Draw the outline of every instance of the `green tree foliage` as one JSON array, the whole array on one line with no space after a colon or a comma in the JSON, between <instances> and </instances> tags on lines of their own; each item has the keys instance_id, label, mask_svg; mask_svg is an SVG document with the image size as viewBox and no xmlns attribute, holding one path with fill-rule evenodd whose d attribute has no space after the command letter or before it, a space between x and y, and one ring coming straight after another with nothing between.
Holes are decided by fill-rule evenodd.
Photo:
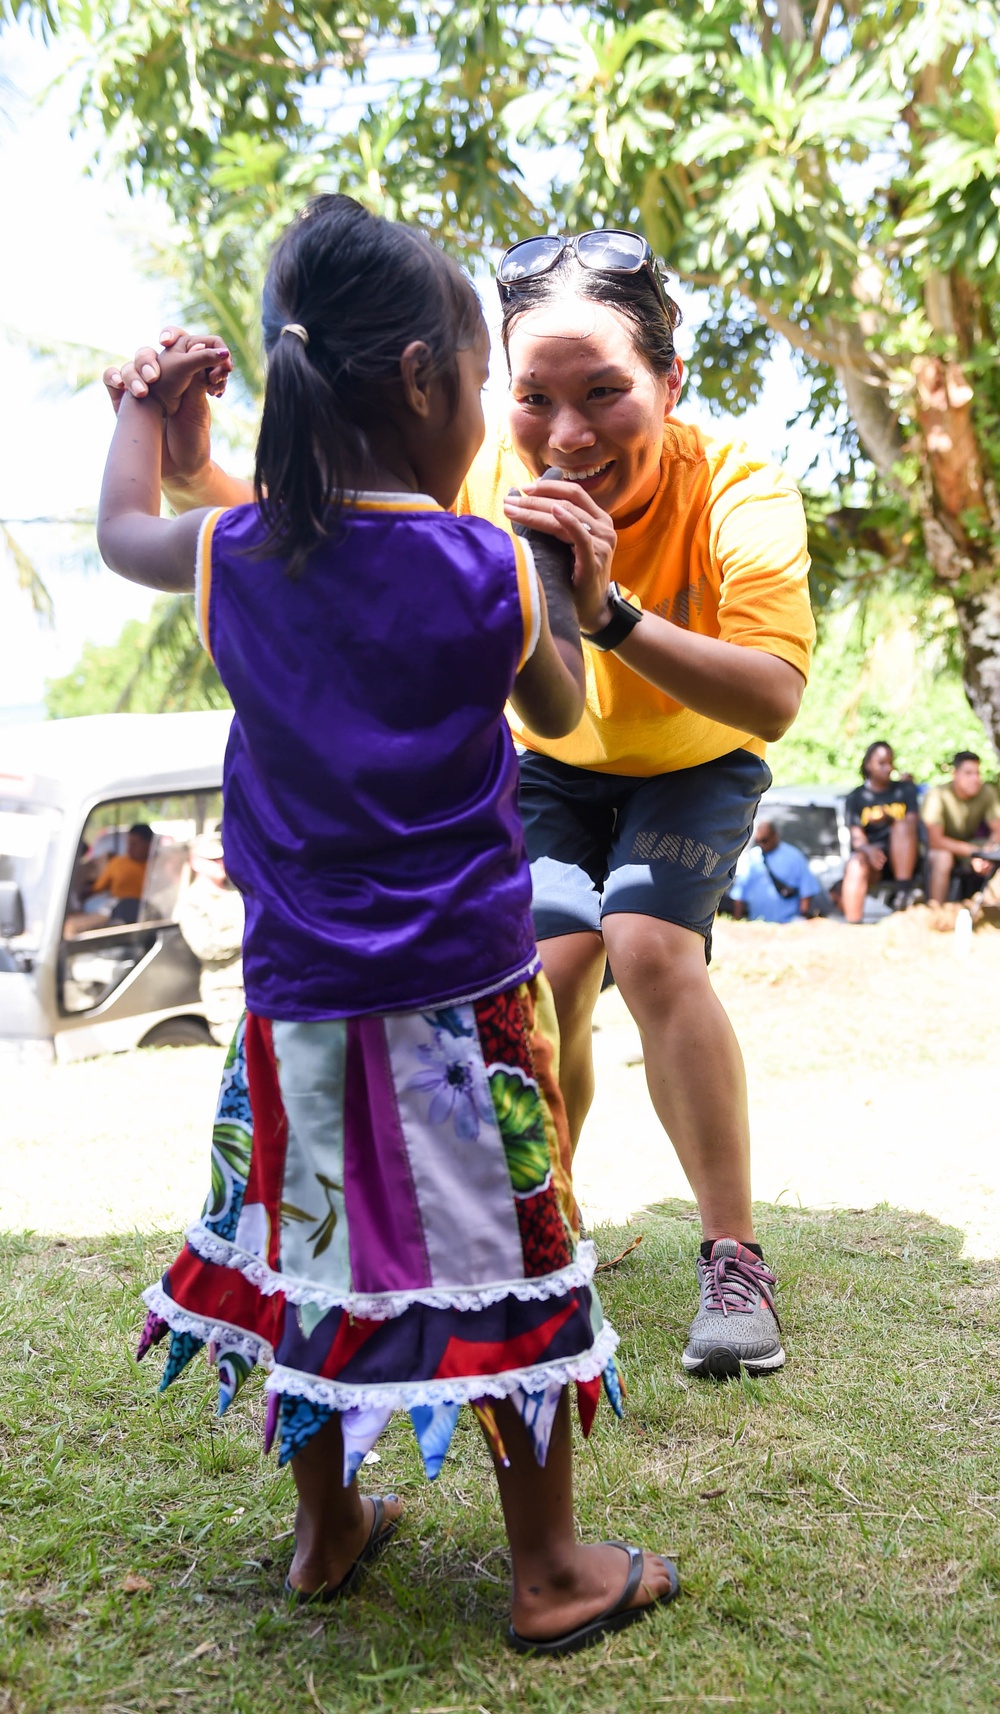
<instances>
[{"instance_id":1,"label":"green tree foliage","mask_svg":"<svg viewBox=\"0 0 1000 1714\"><path fill-rule=\"evenodd\" d=\"M545 226L640 223L676 272L710 296L691 364L698 389L718 408L737 412L757 396L766 357L779 340L790 344L811 391L807 416L839 437L847 477L839 506L813 509L822 589L885 565L946 591L958 618L967 695L995 738L1000 738L1000 300L996 262L1000 240L1000 14L994 0L681 0L593 0L587 7L506 0L374 0L198 0L62 0L58 25L79 35L87 74L82 101L132 182L159 188L182 226L194 292L250 367L262 257L275 230L311 188L344 188L385 212L420 222L462 255ZM551 182L536 208L517 171L519 147L550 148ZM0 0L8 11L52 12L23 0Z\"/></svg>"},{"instance_id":2,"label":"green tree foliage","mask_svg":"<svg viewBox=\"0 0 1000 1714\"><path fill-rule=\"evenodd\" d=\"M998 761L989 739L963 694L955 619L946 597L889 580L863 596L835 602L827 612L799 718L784 739L768 748L768 762L777 784L820 783L842 786L858 783L860 759L869 742L885 738L893 745L899 769L910 772L918 782L946 777L954 751L967 747L981 755L985 771L995 776Z\"/></svg>"},{"instance_id":3,"label":"green tree foliage","mask_svg":"<svg viewBox=\"0 0 1000 1714\"><path fill-rule=\"evenodd\" d=\"M48 716L58 718L122 711L151 712L228 707L230 703L213 666L197 638L191 599L182 596L158 598L147 621L128 620L116 642L108 645L85 644L78 664L65 676L47 681L45 698Z\"/></svg>"}]
</instances>

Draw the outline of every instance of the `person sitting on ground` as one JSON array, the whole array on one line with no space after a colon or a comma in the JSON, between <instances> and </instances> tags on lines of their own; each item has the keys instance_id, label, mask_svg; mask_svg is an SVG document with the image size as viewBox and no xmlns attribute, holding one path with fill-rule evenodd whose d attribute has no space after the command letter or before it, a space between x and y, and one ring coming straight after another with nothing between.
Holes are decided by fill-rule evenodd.
<instances>
[{"instance_id":1,"label":"person sitting on ground","mask_svg":"<svg viewBox=\"0 0 1000 1714\"><path fill-rule=\"evenodd\" d=\"M793 844L783 841L773 822L763 820L758 823L752 844L740 857L729 893L734 918L786 923L810 914L810 902L822 891L803 852Z\"/></svg>"},{"instance_id":2,"label":"person sitting on ground","mask_svg":"<svg viewBox=\"0 0 1000 1714\"><path fill-rule=\"evenodd\" d=\"M121 923L135 923L138 918L150 851L154 837L153 830L146 824L133 824L128 833L125 852L111 855L98 874L88 884L85 877L80 884L84 895L82 912L72 913L66 919L64 935L69 938L79 933Z\"/></svg>"},{"instance_id":3,"label":"person sitting on ground","mask_svg":"<svg viewBox=\"0 0 1000 1714\"><path fill-rule=\"evenodd\" d=\"M974 891L984 885L997 867L979 850L984 840L995 846L1000 844L1000 794L995 786L983 781L979 755L964 749L953 757L951 782L930 788L922 808L922 818L928 830L931 902L942 903L948 899L953 874L957 870L964 893Z\"/></svg>"},{"instance_id":4,"label":"person sitting on ground","mask_svg":"<svg viewBox=\"0 0 1000 1714\"><path fill-rule=\"evenodd\" d=\"M842 885L843 914L848 922L861 923L867 892L880 880L891 878L899 884L893 903L902 909L911 902L913 879L918 857L918 805L916 788L910 778L894 778L894 753L886 741L877 741L868 746L860 765L864 783L847 795L845 807L852 846Z\"/></svg>"}]
</instances>

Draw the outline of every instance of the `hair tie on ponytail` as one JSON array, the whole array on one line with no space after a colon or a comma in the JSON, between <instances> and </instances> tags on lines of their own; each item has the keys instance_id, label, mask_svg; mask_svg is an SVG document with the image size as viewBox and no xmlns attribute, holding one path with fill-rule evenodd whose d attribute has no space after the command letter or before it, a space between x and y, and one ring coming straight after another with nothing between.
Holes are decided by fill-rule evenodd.
<instances>
[{"instance_id":1,"label":"hair tie on ponytail","mask_svg":"<svg viewBox=\"0 0 1000 1714\"><path fill-rule=\"evenodd\" d=\"M309 343L309 335L305 327L300 324L290 323L282 326L280 330L280 335L288 334L292 334L299 338L306 347Z\"/></svg>"}]
</instances>

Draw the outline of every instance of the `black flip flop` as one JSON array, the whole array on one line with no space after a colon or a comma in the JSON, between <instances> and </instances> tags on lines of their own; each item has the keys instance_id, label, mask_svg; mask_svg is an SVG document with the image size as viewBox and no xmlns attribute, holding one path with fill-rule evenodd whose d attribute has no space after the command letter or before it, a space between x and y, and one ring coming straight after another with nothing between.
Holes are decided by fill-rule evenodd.
<instances>
[{"instance_id":1,"label":"black flip flop","mask_svg":"<svg viewBox=\"0 0 1000 1714\"><path fill-rule=\"evenodd\" d=\"M284 1593L298 1605L322 1604L334 1601L350 1593L356 1585L365 1566L385 1548L397 1530L399 1520L392 1520L383 1527L385 1516L385 1500L395 1500L397 1496L389 1494L385 1498L372 1496L374 1514L368 1538L363 1549L340 1582L334 1586L324 1585L311 1593L295 1588L286 1576L284 1587Z\"/></svg>"},{"instance_id":2,"label":"black flip flop","mask_svg":"<svg viewBox=\"0 0 1000 1714\"><path fill-rule=\"evenodd\" d=\"M636 1607L629 1606L641 1583L643 1572L643 1549L620 1541L610 1541L602 1544L621 1548L629 1557L629 1571L624 1589L614 1604L577 1629L552 1638L532 1639L521 1636L511 1624L507 1632L507 1641L518 1653L554 1656L566 1656L596 1644L606 1635L620 1630L648 1616L654 1607L665 1604L676 1597L680 1588L678 1572L672 1562L660 1556L670 1575L670 1588L654 1602Z\"/></svg>"}]
</instances>

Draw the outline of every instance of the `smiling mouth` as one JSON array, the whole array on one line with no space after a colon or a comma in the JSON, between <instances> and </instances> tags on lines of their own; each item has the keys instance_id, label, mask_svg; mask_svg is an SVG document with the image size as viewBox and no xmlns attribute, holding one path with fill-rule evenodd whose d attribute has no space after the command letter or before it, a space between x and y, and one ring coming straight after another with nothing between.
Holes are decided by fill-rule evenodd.
<instances>
[{"instance_id":1,"label":"smiling mouth","mask_svg":"<svg viewBox=\"0 0 1000 1714\"><path fill-rule=\"evenodd\" d=\"M584 469L572 470L562 467L564 478L571 481L584 482L604 474L611 466L614 461L610 460L600 465Z\"/></svg>"}]
</instances>

